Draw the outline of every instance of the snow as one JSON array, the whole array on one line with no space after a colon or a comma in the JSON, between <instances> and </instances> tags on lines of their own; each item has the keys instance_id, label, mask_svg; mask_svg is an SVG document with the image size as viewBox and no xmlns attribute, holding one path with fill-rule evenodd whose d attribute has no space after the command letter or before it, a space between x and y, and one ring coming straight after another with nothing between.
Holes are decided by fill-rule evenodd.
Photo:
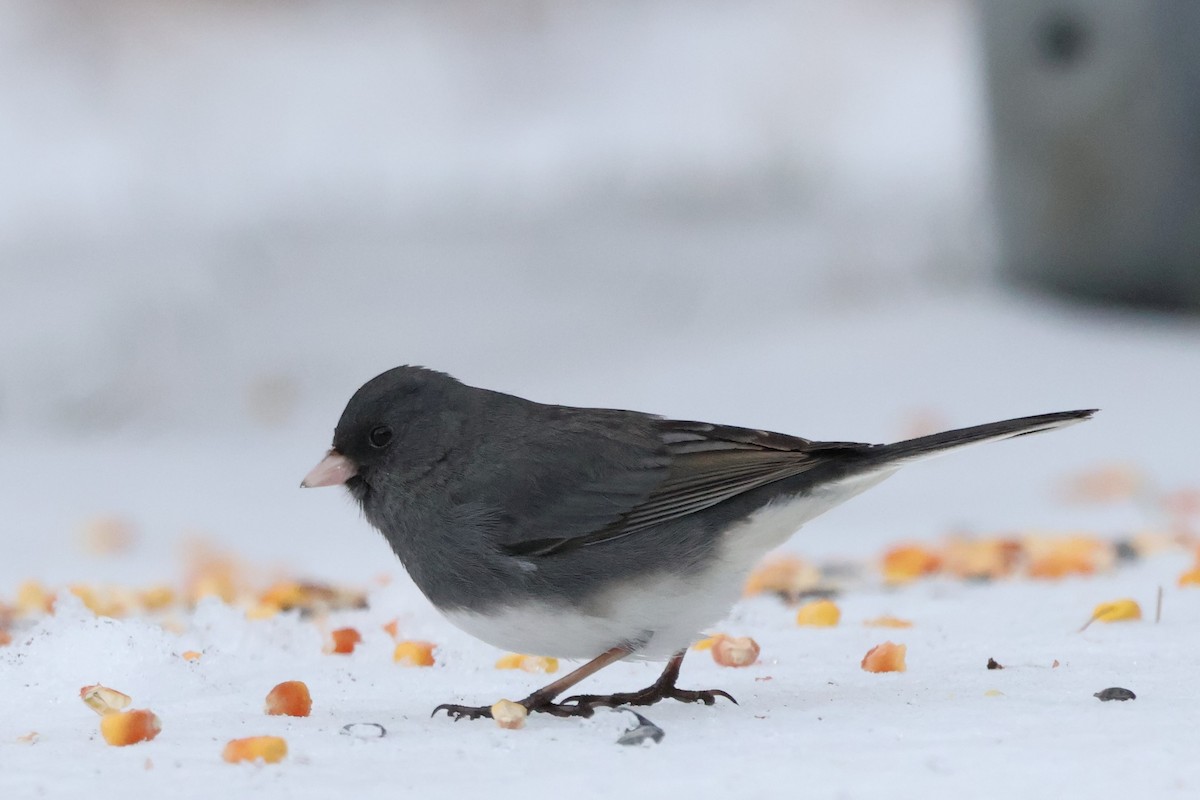
<instances>
[{"instance_id":1,"label":"snow","mask_svg":"<svg viewBox=\"0 0 1200 800\"><path fill-rule=\"evenodd\" d=\"M617 746L631 715L601 712L592 721L533 717L522 731L428 716L440 702L484 703L523 696L545 677L492 669L499 652L449 627L420 596L340 492L297 489L298 480L324 450L330 423L224 436L175 435L36 442L9 436L0 475L8 557L0 565L0 597L26 578L139 586L178 578L182 532L202 531L264 569L373 587L369 610L338 613L322 626L355 625L367 639L350 657L324 654L319 626L291 614L256 622L214 600L200 605L178 635L144 619L98 620L68 596L54 616L14 630L15 643L0 650L0 685L8 688L0 729L0 797L234 794L256 791L267 797L388 796L407 790L429 795L546 796L568 789L579 797L662 794L774 796L785 791L832 797L1191 795L1200 781L1189 743L1194 735L1192 667L1199 657L1200 594L1174 587L1190 556L1171 551L1093 578L970 585L940 579L897 589L857 583L839 598L844 621L834 629L798 629L782 602L762 597L740 603L719 629L758 640L762 663L743 670L718 668L703 652L688 656L682 685L729 690L741 702L708 708L664 703L643 712L667 733L660 745ZM707 354L715 374L699 377L665 359L655 381L637 381L637 362L603 384L637 405L815 435L883 439L898 435L904 408L934 407L955 423L1069 406L1101 406L1097 419L1066 431L980 448L913 467L806 527L787 547L813 559L866 559L900 539L936 539L955 527L982 532L1044 528L1119 536L1161 524L1137 506L1065 506L1054 493L1062 477L1104 461L1132 460L1166 489L1197 483L1186 429L1200 357L1193 323L1077 314L1002 295L966 296L849 314L814 315ZM101 743L93 714L77 698L78 687L98 681L125 691L163 718L164 732L152 742L119 749ZM127 554L88 557L73 541L75 526L90 515L115 511L137 522L142 543ZM813 335L849 338L844 354L869 341L855 369L830 352L815 352L802 376L769 370L787 342ZM291 755L279 766L232 766L218 760L226 739L263 733L285 736ZM271 685L290 678L307 681L315 700L312 718L267 718L260 705ZM1163 620L1080 627L1098 602L1133 596L1151 616L1157 587L1165 587ZM428 669L399 669L380 625L398 615L403 636L438 642L438 665ZM634 663L613 665L586 684L586 691L629 690L650 684L658 666ZM908 645L908 672L875 676L858 668L863 653L886 638ZM866 628L861 621L887 612L916 622L909 631ZM350 723L378 723L388 736L365 740L339 732ZM1091 695L1112 685L1132 689L1137 700L1102 703ZM190 648L204 653L194 664L177 656ZM37 744L16 743L36 729ZM1007 669L985 670L989 656ZM895 393L871 393L874 382Z\"/></svg>"}]
</instances>

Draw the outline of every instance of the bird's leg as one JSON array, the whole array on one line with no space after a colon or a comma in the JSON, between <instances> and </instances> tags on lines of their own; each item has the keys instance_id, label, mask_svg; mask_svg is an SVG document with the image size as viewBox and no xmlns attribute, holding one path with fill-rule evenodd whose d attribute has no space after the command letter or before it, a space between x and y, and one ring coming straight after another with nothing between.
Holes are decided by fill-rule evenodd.
<instances>
[{"instance_id":1,"label":"bird's leg","mask_svg":"<svg viewBox=\"0 0 1200 800\"><path fill-rule=\"evenodd\" d=\"M737 704L737 700L723 690L688 690L677 688L676 683L686 650L681 650L672 657L660 677L650 686L640 691L607 695L575 695L564 700L561 705L586 707L590 709L597 707L614 707L622 705L640 706L653 704L665 699L673 699L685 702L702 702L706 705L713 705L718 697L723 697Z\"/></svg>"},{"instance_id":2,"label":"bird's leg","mask_svg":"<svg viewBox=\"0 0 1200 800\"><path fill-rule=\"evenodd\" d=\"M530 712L548 713L557 716L574 716L591 717L595 710L589 706L572 705L553 703L554 698L579 682L605 667L628 656L632 651L630 647L620 646L611 649L555 681L534 692L519 702ZM473 707L449 704L443 704L435 708L433 714L443 710L454 719L475 719L493 716L489 706Z\"/></svg>"}]
</instances>

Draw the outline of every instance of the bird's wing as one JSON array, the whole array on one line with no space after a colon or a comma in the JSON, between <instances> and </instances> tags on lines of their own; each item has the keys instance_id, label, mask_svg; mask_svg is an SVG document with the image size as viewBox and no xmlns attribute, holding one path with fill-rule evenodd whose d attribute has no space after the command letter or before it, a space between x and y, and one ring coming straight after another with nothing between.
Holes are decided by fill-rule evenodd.
<instances>
[{"instance_id":1,"label":"bird's wing","mask_svg":"<svg viewBox=\"0 0 1200 800\"><path fill-rule=\"evenodd\" d=\"M696 513L759 487L800 474L838 452L861 451L867 445L820 442L752 429L642 417L646 426L633 443L627 441L611 448L611 439L600 433L595 454L589 454L589 469L582 480L574 476L573 485L562 485L561 478L549 478L558 494L543 493L541 506L533 516L534 522L514 534L503 546L510 554L524 556L550 556L624 537ZM620 424L619 438L628 436L629 426Z\"/></svg>"}]
</instances>

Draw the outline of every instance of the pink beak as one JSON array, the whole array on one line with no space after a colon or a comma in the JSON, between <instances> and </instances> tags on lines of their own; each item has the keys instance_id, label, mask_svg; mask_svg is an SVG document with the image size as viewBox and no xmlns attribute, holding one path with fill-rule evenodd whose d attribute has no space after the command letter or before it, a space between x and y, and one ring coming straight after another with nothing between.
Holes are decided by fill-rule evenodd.
<instances>
[{"instance_id":1,"label":"pink beak","mask_svg":"<svg viewBox=\"0 0 1200 800\"><path fill-rule=\"evenodd\" d=\"M357 467L347 458L335 450L330 450L323 460L316 465L305 477L301 483L301 488L314 488L344 484L347 480L357 474Z\"/></svg>"}]
</instances>

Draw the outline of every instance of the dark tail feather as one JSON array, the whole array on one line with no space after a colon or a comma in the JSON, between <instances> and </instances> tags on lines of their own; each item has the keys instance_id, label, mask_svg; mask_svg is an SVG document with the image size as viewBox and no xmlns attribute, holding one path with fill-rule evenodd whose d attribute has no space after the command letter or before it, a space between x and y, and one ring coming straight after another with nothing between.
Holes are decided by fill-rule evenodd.
<instances>
[{"instance_id":1,"label":"dark tail feather","mask_svg":"<svg viewBox=\"0 0 1200 800\"><path fill-rule=\"evenodd\" d=\"M1052 430L1090 419L1097 409L1053 413L1013 419L943 432L873 448L874 453L887 462L902 463L931 456L954 449L979 443L1004 439Z\"/></svg>"}]
</instances>

